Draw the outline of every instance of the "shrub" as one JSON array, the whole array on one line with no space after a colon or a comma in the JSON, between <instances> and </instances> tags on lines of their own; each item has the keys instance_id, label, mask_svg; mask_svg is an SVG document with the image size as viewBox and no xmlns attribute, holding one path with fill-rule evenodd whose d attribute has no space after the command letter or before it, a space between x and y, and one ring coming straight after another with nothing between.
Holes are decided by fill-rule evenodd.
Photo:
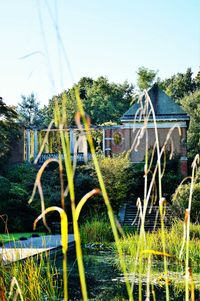
<instances>
[{"instance_id":1,"label":"shrub","mask_svg":"<svg viewBox=\"0 0 200 301\"><path fill-rule=\"evenodd\" d=\"M127 184L129 179L129 176L127 172L126 173L127 169L131 163L130 162L125 156L121 155L113 158L107 157L100 158L99 163L103 176L104 181L106 186L110 201L114 209L118 209L120 205L120 204L124 203L128 201L128 192L129 188Z\"/></svg>"},{"instance_id":2,"label":"shrub","mask_svg":"<svg viewBox=\"0 0 200 301\"><path fill-rule=\"evenodd\" d=\"M90 243L99 242L103 243L106 242L110 242L114 240L113 235L109 221L107 221L105 220L107 219L96 216L90 220L86 221L80 228L81 238L83 243Z\"/></svg>"},{"instance_id":3,"label":"shrub","mask_svg":"<svg viewBox=\"0 0 200 301\"><path fill-rule=\"evenodd\" d=\"M36 217L38 213L35 209L28 204L28 200L31 195L35 179L36 171L35 167L27 163L23 163L10 167L6 174L6 178L0 177L0 215L6 215L8 219L8 223L7 226L9 231L17 232L18 231L32 231L33 222ZM1 219L0 224L0 231L4 233L5 226L3 221Z\"/></svg>"},{"instance_id":4,"label":"shrub","mask_svg":"<svg viewBox=\"0 0 200 301\"><path fill-rule=\"evenodd\" d=\"M89 163L85 165L78 165L76 170L75 177L75 182L74 180L76 197L77 202L87 193L96 187L97 183L96 182L96 175L94 175L93 167L91 163Z\"/></svg>"},{"instance_id":5,"label":"shrub","mask_svg":"<svg viewBox=\"0 0 200 301\"><path fill-rule=\"evenodd\" d=\"M174 196L172 202L172 207L178 216L183 219L185 212L186 208L188 208L188 204L190 191L190 184L186 184L179 187ZM193 185L192 205L191 210L191 221L194 222L200 222L200 213L199 209L200 203L200 183L197 183Z\"/></svg>"},{"instance_id":6,"label":"shrub","mask_svg":"<svg viewBox=\"0 0 200 301\"><path fill-rule=\"evenodd\" d=\"M28 193L26 189L22 184L16 183L11 183L11 187L9 192L9 196L12 198L21 199L27 200L28 198Z\"/></svg>"},{"instance_id":7,"label":"shrub","mask_svg":"<svg viewBox=\"0 0 200 301\"><path fill-rule=\"evenodd\" d=\"M131 174L129 168L131 165L130 161L122 155L111 158L109 157L99 157L99 163L100 167L111 204L114 210L118 210L121 204L127 202L130 195L130 185ZM95 169L92 162L87 163L89 164L78 166L75 175L75 187L76 199L77 203L86 193L95 188L99 188L99 184ZM103 205L102 197L97 196L90 202L86 203L86 209L89 205L89 207L97 208L102 211L104 206Z\"/></svg>"},{"instance_id":8,"label":"shrub","mask_svg":"<svg viewBox=\"0 0 200 301\"><path fill-rule=\"evenodd\" d=\"M34 183L37 171L33 164L28 163L26 162L27 163L18 164L9 169L6 176L11 182L18 183L23 183L27 185L28 187L28 183L32 187Z\"/></svg>"},{"instance_id":9,"label":"shrub","mask_svg":"<svg viewBox=\"0 0 200 301\"><path fill-rule=\"evenodd\" d=\"M34 184L37 171L35 167L31 164L27 163L23 163L11 167L7 172L6 178L0 176L0 214L6 214L8 217L8 230L16 232L17 231L31 231L33 226L33 221L41 211L41 204L40 199L38 193L36 193L34 201L30 206L28 203L28 201L31 195ZM60 185L58 169L53 171L51 167L51 169L46 169L42 176L42 185L45 202L46 206L56 205L60 206L61 199L60 190ZM0 231L4 231L4 225L2 221L0 223ZM47 218L51 221L51 215Z\"/></svg>"},{"instance_id":10,"label":"shrub","mask_svg":"<svg viewBox=\"0 0 200 301\"><path fill-rule=\"evenodd\" d=\"M6 178L2 176L0 176L0 199L5 198L8 196L10 189L10 181Z\"/></svg>"}]
</instances>

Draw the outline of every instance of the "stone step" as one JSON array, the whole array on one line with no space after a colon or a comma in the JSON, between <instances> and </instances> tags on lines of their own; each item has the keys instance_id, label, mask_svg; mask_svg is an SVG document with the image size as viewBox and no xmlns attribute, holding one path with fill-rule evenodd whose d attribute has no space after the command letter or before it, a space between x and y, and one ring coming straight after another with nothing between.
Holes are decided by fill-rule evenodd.
<instances>
[{"instance_id":1,"label":"stone step","mask_svg":"<svg viewBox=\"0 0 200 301\"><path fill-rule=\"evenodd\" d=\"M160 228L161 226L160 217L159 206L154 206L153 208L149 207L147 207L145 218L145 231L146 229L150 231L156 228ZM123 224L124 225L127 227L131 227L133 226L139 228L141 223L140 218L138 213L138 209L136 206L128 204L125 209L124 219ZM169 217L171 217L171 210L169 210L168 207L165 216L165 220L168 220ZM169 222L165 222L165 225L168 226ZM134 225L131 224L134 222Z\"/></svg>"}]
</instances>

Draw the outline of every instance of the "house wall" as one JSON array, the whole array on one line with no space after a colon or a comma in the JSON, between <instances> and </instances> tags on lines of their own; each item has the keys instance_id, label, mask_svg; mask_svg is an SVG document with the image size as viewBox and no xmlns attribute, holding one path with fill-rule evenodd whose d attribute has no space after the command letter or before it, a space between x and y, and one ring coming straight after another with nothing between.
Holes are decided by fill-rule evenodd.
<instances>
[{"instance_id":1,"label":"house wall","mask_svg":"<svg viewBox=\"0 0 200 301\"><path fill-rule=\"evenodd\" d=\"M127 125L116 128L114 127L105 130L105 149L107 149L107 154L119 154L126 151L130 151L130 158L132 162L140 162L144 160L145 153L146 151L146 147L151 150L153 148L155 141L155 130L152 125L144 131L141 126L133 130L133 126L125 126ZM166 147L169 151L173 148L174 153L182 157L186 157L187 153L186 152L186 124L181 123L180 131L181 133L181 137L178 128L174 129L171 135L171 139L168 143ZM171 127L169 123L168 128L166 123L158 125L158 135L159 139L160 147L164 145L167 136ZM115 145L114 138L114 133L119 133L122 138L121 143Z\"/></svg>"}]
</instances>

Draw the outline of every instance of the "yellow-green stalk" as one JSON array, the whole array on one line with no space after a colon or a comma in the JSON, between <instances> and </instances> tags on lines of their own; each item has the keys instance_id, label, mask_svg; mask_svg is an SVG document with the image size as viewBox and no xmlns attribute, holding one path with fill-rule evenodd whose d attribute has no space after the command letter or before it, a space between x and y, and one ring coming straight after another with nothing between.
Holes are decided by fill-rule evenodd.
<instances>
[{"instance_id":1,"label":"yellow-green stalk","mask_svg":"<svg viewBox=\"0 0 200 301\"><path fill-rule=\"evenodd\" d=\"M118 251L120 263L124 276L128 294L129 298L129 300L133 301L133 297L130 282L129 284L128 276L126 268L126 264L124 259L123 252L121 246L119 242L119 237L117 229L115 222L115 218L113 212L107 193L104 183L102 175L98 162L96 155L92 137L90 130L90 126L89 122L86 118L86 117L80 97L78 90L76 89L75 91L78 109L80 113L80 116L77 115L78 118L82 118L83 123L86 134L87 140L89 144L92 157L95 168L97 175L100 187L105 204L106 205L109 219L113 233L116 244L117 249Z\"/></svg>"}]
</instances>

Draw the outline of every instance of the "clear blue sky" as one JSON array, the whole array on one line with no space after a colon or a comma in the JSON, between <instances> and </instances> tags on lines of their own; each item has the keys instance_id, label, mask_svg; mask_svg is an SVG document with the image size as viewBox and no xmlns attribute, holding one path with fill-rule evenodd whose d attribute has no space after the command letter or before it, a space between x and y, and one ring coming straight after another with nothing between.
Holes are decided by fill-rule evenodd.
<instances>
[{"instance_id":1,"label":"clear blue sky","mask_svg":"<svg viewBox=\"0 0 200 301\"><path fill-rule=\"evenodd\" d=\"M188 67L192 67L193 72L197 74L200 64L200 0L194 0L56 0L0 0L0 10L1 14L0 23L1 50L0 55L0 94L6 103L16 105L21 99L21 94L27 95L33 92L37 94L37 98L42 104L46 103L51 96L71 86L83 76L87 76L95 78L102 75L107 76L110 81L119 82L126 80L136 83L136 72L139 66L143 66L159 71L158 75L163 79L179 72L185 72ZM57 33L58 28L62 43Z\"/></svg>"}]
</instances>

